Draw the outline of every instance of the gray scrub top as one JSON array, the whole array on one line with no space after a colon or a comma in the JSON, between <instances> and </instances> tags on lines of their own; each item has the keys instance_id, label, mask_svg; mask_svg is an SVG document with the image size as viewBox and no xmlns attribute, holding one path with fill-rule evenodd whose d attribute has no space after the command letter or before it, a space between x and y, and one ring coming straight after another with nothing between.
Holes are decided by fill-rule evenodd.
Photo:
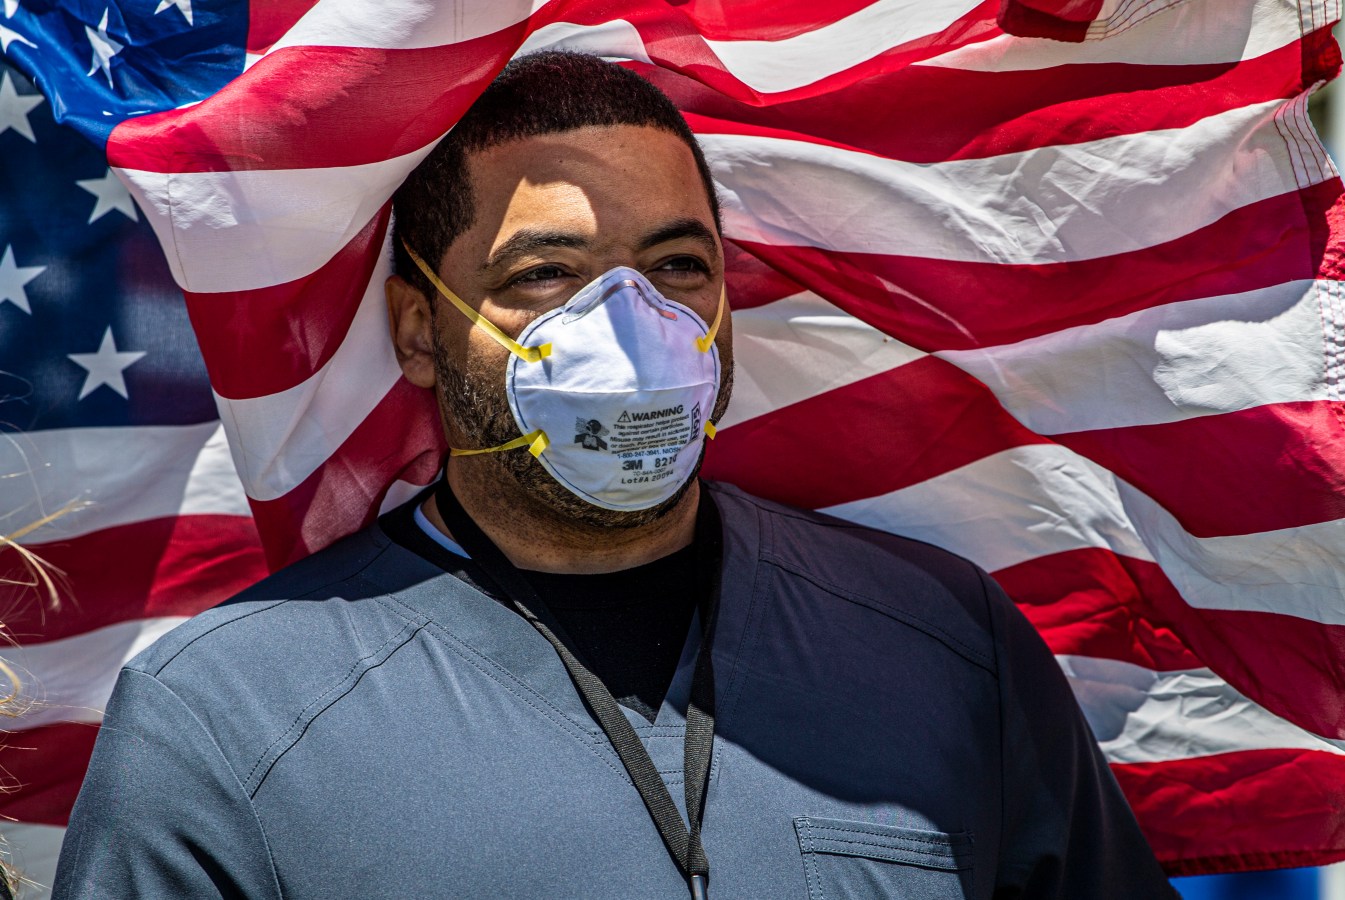
<instances>
[{"instance_id":1,"label":"gray scrub top","mask_svg":"<svg viewBox=\"0 0 1345 900\"><path fill-rule=\"evenodd\" d=\"M611 898L685 898L689 893L628 777L549 644L515 613L395 542L375 526L305 560L177 628L127 665L118 680L64 844L54 892L58 898ZM937 548L754 498L732 488L711 485L724 526L723 584L715 653L717 716L703 833L714 900L889 898L1156 898L1173 897L1046 646L992 581L968 562ZM628 713L679 806L685 706L699 629L694 628L656 722Z\"/></svg>"}]
</instances>

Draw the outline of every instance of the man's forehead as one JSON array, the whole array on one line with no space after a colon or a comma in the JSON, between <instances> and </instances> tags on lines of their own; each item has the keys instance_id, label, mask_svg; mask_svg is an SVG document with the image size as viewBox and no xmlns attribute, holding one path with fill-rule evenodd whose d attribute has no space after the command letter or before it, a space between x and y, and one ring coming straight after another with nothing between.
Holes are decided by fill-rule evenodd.
<instances>
[{"instance_id":1,"label":"man's forehead","mask_svg":"<svg viewBox=\"0 0 1345 900\"><path fill-rule=\"evenodd\" d=\"M584 128L512 141L475 154L470 167L476 204L478 237L488 239L490 256L496 256L508 241L518 246L575 246L615 238L638 248L682 236L715 244L713 217L692 152L675 134L639 125Z\"/></svg>"},{"instance_id":2,"label":"man's forehead","mask_svg":"<svg viewBox=\"0 0 1345 900\"><path fill-rule=\"evenodd\" d=\"M665 131L643 126L608 126L587 128L514 140L482 151L472 157L469 170L478 204L507 206L522 196L547 204L582 206L585 197L589 206L626 197L638 197L640 203L675 202L685 199L702 203L708 211L694 157L682 139Z\"/></svg>"}]
</instances>

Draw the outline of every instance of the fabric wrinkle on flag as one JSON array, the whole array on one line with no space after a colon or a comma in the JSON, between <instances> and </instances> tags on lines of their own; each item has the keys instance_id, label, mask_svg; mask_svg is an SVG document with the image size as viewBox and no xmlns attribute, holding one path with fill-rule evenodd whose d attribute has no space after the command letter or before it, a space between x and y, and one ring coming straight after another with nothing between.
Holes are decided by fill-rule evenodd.
<instances>
[{"instance_id":1,"label":"fabric wrinkle on flag","mask_svg":"<svg viewBox=\"0 0 1345 900\"><path fill-rule=\"evenodd\" d=\"M129 650L261 572L259 543L273 569L348 534L434 478L444 448L431 399L402 380L386 342L381 284L389 272L389 196L512 55L553 46L618 58L670 94L700 138L720 192L739 364L737 396L707 457L706 473L761 494L930 541L969 557L996 576L1056 652L1158 855L1172 874L1320 863L1345 858L1345 824L1326 810L1345 805L1345 595L1341 371L1345 354L1345 301L1340 290L1341 181L1307 119L1307 96L1339 71L1336 0L900 0L611 6L586 0L516 3L300 0L241 8L182 0L138 25L98 11L8 15L0 24L8 58L37 79L54 111L107 151L97 170L81 169L74 229L118 223L159 239L156 284L180 287L205 369L145 377L173 341L87 314L80 344L59 349L61 405L18 426L49 464L28 487L49 503L77 475L95 488L96 505L32 543L69 571L79 614L65 619L20 612L9 625L47 691L48 712L19 725L28 751L2 760L19 787L0 810L26 822L62 826L116 669ZM1 235L0 328L48 314L56 252ZM212 64L178 91L171 48L187 41ZM12 190L15 220L38 221L39 211ZM13 124L0 138L23 150L26 135ZM63 40L79 53L42 55Z\"/></svg>"}]
</instances>

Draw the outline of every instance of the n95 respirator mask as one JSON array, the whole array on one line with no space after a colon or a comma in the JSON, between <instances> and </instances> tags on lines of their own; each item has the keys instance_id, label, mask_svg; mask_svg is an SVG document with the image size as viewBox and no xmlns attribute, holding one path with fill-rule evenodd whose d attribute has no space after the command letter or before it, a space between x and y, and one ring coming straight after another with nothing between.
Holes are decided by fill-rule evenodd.
<instances>
[{"instance_id":1,"label":"n95 respirator mask","mask_svg":"<svg viewBox=\"0 0 1345 900\"><path fill-rule=\"evenodd\" d=\"M653 507L673 496L695 471L705 437L715 434L711 416L721 384L720 358L714 340L726 306L722 291L714 322L710 326L686 305L665 298L639 271L626 267L613 268L582 288L562 306L534 319L515 341L456 296L408 246L411 257L446 299L511 353L505 372L506 396L521 436L497 447L449 450L453 456L527 449L564 488L593 505L610 510L638 510Z\"/></svg>"}]
</instances>

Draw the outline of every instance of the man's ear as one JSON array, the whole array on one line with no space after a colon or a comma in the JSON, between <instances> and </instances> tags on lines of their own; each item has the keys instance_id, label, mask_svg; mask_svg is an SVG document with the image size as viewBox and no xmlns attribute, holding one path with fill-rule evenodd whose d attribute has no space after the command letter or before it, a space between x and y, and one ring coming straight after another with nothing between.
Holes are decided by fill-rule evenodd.
<instances>
[{"instance_id":1,"label":"man's ear","mask_svg":"<svg viewBox=\"0 0 1345 900\"><path fill-rule=\"evenodd\" d=\"M399 364L407 380L418 387L431 388L435 386L435 375L432 326L429 302L422 292L398 275L392 275L385 283L385 294L387 303L391 338Z\"/></svg>"}]
</instances>

